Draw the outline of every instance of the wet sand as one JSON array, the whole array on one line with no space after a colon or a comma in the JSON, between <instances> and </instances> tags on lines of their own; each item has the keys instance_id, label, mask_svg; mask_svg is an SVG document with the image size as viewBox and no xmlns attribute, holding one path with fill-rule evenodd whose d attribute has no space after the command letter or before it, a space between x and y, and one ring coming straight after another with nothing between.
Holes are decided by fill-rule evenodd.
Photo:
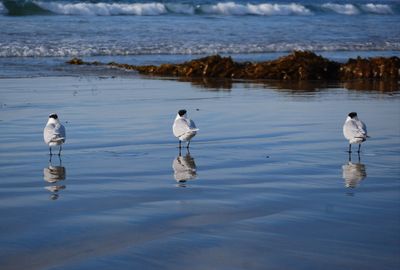
<instances>
[{"instance_id":1,"label":"wet sand","mask_svg":"<svg viewBox=\"0 0 400 270\"><path fill-rule=\"evenodd\" d=\"M205 88L201 85L171 80L85 77L81 78L66 77L40 78L4 79L0 80L0 263L2 269L302 269L397 269L400 265L400 218L398 214L400 205L400 109L398 92L387 93L355 91L338 88L297 91L254 83L236 83L228 88ZM371 138L363 145L360 157L353 152L350 163L341 129L346 114L355 110L367 124ZM67 130L67 141L61 157L53 156L49 163L48 150L41 137L48 114L56 111ZM171 128L176 111L185 107L200 129L191 146L190 154L183 148L181 158ZM179 158L180 166L174 166Z\"/></svg>"}]
</instances>

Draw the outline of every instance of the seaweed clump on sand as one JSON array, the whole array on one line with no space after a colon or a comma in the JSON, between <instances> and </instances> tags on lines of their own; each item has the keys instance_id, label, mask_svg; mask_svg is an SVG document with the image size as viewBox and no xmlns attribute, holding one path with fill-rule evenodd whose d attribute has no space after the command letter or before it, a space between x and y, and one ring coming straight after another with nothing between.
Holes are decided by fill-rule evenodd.
<instances>
[{"instance_id":1,"label":"seaweed clump on sand","mask_svg":"<svg viewBox=\"0 0 400 270\"><path fill-rule=\"evenodd\" d=\"M300 80L334 80L338 79L338 73L340 66L338 63L334 62L308 51L294 51L293 53L279 58L275 60L256 63L246 63L243 70L237 74L234 78L248 79L246 78L255 79L291 80L299 81Z\"/></svg>"},{"instance_id":2,"label":"seaweed clump on sand","mask_svg":"<svg viewBox=\"0 0 400 270\"><path fill-rule=\"evenodd\" d=\"M161 76L193 77L194 78L199 77L222 78L233 78L235 73L243 68L243 64L234 62L231 57L222 57L218 55L214 55L206 57L189 61L181 64L163 64L159 66L140 66L136 67L137 71L142 74L149 74Z\"/></svg>"},{"instance_id":3,"label":"seaweed clump on sand","mask_svg":"<svg viewBox=\"0 0 400 270\"><path fill-rule=\"evenodd\" d=\"M135 70L142 74L159 76L163 76L187 78L218 78L241 79L272 80L295 81L317 80L330 81L345 81L357 79L392 80L399 80L400 72L400 60L397 56L388 58L380 57L364 59L365 58L350 59L345 63L339 63L325 58L309 51L295 51L290 54L271 61L257 62L234 62L231 57L223 57L219 55L214 55L189 61L179 64L169 64L138 66L112 62L104 65L131 70ZM98 62L88 63L76 58L74 58L66 63L81 65L102 65Z\"/></svg>"},{"instance_id":4,"label":"seaweed clump on sand","mask_svg":"<svg viewBox=\"0 0 400 270\"><path fill-rule=\"evenodd\" d=\"M391 57L389 58L379 57L364 59L359 57L356 59L349 59L347 63L343 64L340 69L340 78L344 81L358 79L369 79L392 80L399 80L400 74L400 57Z\"/></svg>"}]
</instances>

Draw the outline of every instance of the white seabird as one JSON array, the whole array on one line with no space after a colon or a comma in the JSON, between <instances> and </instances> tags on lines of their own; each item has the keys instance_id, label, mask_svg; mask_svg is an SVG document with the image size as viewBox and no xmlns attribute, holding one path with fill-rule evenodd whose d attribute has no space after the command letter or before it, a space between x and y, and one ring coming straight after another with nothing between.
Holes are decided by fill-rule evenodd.
<instances>
[{"instance_id":1,"label":"white seabird","mask_svg":"<svg viewBox=\"0 0 400 270\"><path fill-rule=\"evenodd\" d=\"M352 112L348 114L348 115L343 126L343 132L344 136L349 142L349 153L351 153L351 144L359 144L358 151L358 153L360 153L361 143L365 141L368 138L366 125L360 120L359 120L356 112Z\"/></svg>"},{"instance_id":2,"label":"white seabird","mask_svg":"<svg viewBox=\"0 0 400 270\"><path fill-rule=\"evenodd\" d=\"M52 151L50 147L59 146L59 151L58 155L61 155L62 145L66 140L66 135L65 128L60 122L58 118L57 114L54 113L49 115L49 118L47 123L44 129L43 134L44 139L45 143L49 146L50 155L52 155Z\"/></svg>"},{"instance_id":3,"label":"white seabird","mask_svg":"<svg viewBox=\"0 0 400 270\"><path fill-rule=\"evenodd\" d=\"M181 142L186 140L187 144L187 148L189 148L190 142L190 141L196 134L199 129L196 126L194 122L186 117L187 110L179 110L177 115L173 124L173 133L179 140L179 148L181 148Z\"/></svg>"}]
</instances>

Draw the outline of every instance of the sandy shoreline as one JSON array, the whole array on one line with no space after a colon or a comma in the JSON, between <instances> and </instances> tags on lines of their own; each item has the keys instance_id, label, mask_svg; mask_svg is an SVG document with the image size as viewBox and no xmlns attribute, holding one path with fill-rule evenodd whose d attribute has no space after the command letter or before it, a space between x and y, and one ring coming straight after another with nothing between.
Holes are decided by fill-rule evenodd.
<instances>
[{"instance_id":1,"label":"sandy shoreline","mask_svg":"<svg viewBox=\"0 0 400 270\"><path fill-rule=\"evenodd\" d=\"M308 92L282 90L255 83L234 83L228 91L199 87L191 83L165 79L72 77L0 79L1 112L0 117L0 217L0 263L3 269L166 269L266 269L315 268L392 269L399 267L398 252L399 166L399 93L348 91L340 87ZM200 129L191 146L190 155L197 168L196 179L188 180L183 188L174 177L173 162L179 155L176 141L170 129L177 109L186 108ZM351 162L364 164L365 175L352 188L346 188L343 166L348 165L347 142L342 138L341 125L347 112L354 109L366 120L372 138L364 145L360 160L353 154ZM48 150L42 140L42 131L48 114L56 110L67 129L67 140L60 160L52 158L51 165L65 167L65 180L59 181L66 188L57 192L57 200L48 188L56 184L44 180L44 169L49 167Z\"/></svg>"},{"instance_id":2,"label":"sandy shoreline","mask_svg":"<svg viewBox=\"0 0 400 270\"><path fill-rule=\"evenodd\" d=\"M209 0L205 1L113 0L0 0L0 270L109 270L279 270L283 269L330 270L400 270L400 27L400 4L398 0L371 0L335 1L327 0L263 1ZM349 145L343 134L343 123L351 111L367 124L369 138L362 145L361 152L348 153ZM50 154L42 133L50 115L55 112L66 129L66 140L60 156ZM171 127L177 114L183 108L199 129L188 150L180 147Z\"/></svg>"}]
</instances>

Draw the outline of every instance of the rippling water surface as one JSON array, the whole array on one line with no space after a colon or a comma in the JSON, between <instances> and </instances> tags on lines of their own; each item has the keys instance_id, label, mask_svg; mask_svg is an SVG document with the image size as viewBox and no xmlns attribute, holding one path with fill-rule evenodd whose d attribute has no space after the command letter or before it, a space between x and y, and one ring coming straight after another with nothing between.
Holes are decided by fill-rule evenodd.
<instances>
[{"instance_id":1,"label":"rippling water surface","mask_svg":"<svg viewBox=\"0 0 400 270\"><path fill-rule=\"evenodd\" d=\"M310 50L335 60L346 61L349 57L400 56L400 4L398 0L348 0L344 1L312 0L276 0L272 1L260 0L236 0L232 1L218 0L198 0L194 1L178 0L36 0L0 0L0 78L8 77L43 76L55 76L70 75L63 62L73 57L88 58L98 61L116 61L138 65L143 64L176 63L206 55L219 54L232 56L235 60L256 61L265 61L296 50Z\"/></svg>"},{"instance_id":2,"label":"rippling water surface","mask_svg":"<svg viewBox=\"0 0 400 270\"><path fill-rule=\"evenodd\" d=\"M399 93L364 92L333 88L310 91L292 91L261 84L240 83L224 88L203 88L194 83L152 79L41 77L0 80L0 263L3 269L297 269L397 269L400 265L400 216L400 118ZM362 146L361 156L354 153L349 158L341 129L346 114L355 110L367 124L371 138ZM61 156L53 156L49 161L48 150L42 139L42 131L50 112L57 112L67 131L67 141ZM184 148L180 155L170 127L177 111L184 107L200 129L191 145L190 154Z\"/></svg>"}]
</instances>

